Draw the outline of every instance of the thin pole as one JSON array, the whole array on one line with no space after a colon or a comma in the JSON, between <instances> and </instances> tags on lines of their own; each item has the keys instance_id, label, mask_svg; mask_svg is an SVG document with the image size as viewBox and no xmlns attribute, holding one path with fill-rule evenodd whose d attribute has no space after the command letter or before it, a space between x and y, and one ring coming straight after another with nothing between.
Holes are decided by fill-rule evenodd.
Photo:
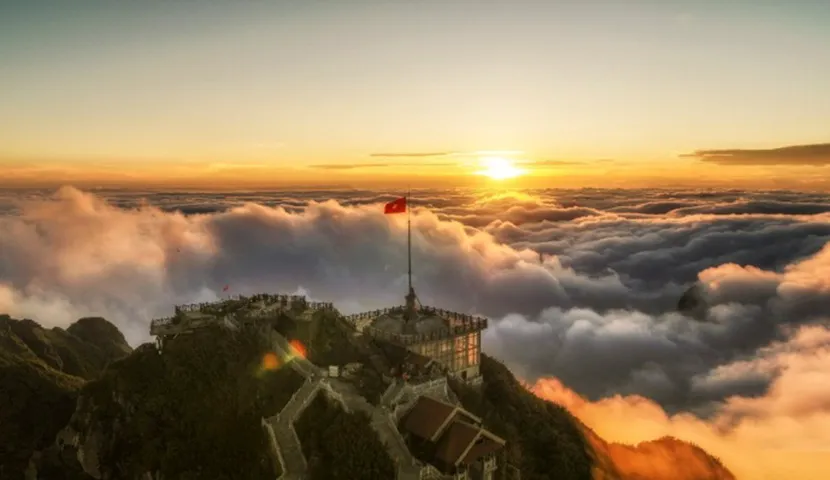
<instances>
[{"instance_id":1,"label":"thin pole","mask_svg":"<svg viewBox=\"0 0 830 480\"><path fill-rule=\"evenodd\" d=\"M406 200L406 205L408 216L408 280L409 292L413 291L412 290L412 273L411 250L411 207L410 202L411 188L408 188Z\"/></svg>"}]
</instances>

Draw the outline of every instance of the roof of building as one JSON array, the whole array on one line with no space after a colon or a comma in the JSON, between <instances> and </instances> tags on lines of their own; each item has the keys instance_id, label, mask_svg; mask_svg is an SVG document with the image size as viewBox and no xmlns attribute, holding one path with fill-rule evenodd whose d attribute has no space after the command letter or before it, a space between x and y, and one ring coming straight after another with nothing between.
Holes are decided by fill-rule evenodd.
<instances>
[{"instance_id":1,"label":"roof of building","mask_svg":"<svg viewBox=\"0 0 830 480\"><path fill-rule=\"evenodd\" d=\"M409 432L423 439L433 441L455 414L457 407L426 396L421 396L406 416L403 423L403 427Z\"/></svg>"},{"instance_id":2,"label":"roof of building","mask_svg":"<svg viewBox=\"0 0 830 480\"><path fill-rule=\"evenodd\" d=\"M481 424L481 419L459 406L450 404L431 397L422 395L417 400L404 419L403 426L407 431L423 439L436 442L451 421L460 421L477 426Z\"/></svg>"},{"instance_id":3,"label":"roof of building","mask_svg":"<svg viewBox=\"0 0 830 480\"><path fill-rule=\"evenodd\" d=\"M435 458L448 465L469 464L486 455L496 452L504 446L505 441L482 427L480 418L460 407L426 396L420 396L405 418L402 427L412 434L436 444Z\"/></svg>"},{"instance_id":4,"label":"roof of building","mask_svg":"<svg viewBox=\"0 0 830 480\"><path fill-rule=\"evenodd\" d=\"M435 457L440 460L449 465L456 465L459 459L476 439L479 434L480 428L458 421L453 421L441 436L436 446Z\"/></svg>"},{"instance_id":5,"label":"roof of building","mask_svg":"<svg viewBox=\"0 0 830 480\"><path fill-rule=\"evenodd\" d=\"M493 435L491 432L481 429L479 436L463 457L459 459L457 463L466 464L468 465L473 463L481 457L497 452L507 443L502 439Z\"/></svg>"}]
</instances>

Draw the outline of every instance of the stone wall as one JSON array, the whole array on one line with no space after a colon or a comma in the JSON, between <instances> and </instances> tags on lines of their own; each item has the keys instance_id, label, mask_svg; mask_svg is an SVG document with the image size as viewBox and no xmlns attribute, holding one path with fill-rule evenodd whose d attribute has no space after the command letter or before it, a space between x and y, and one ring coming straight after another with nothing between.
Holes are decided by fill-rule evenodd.
<instances>
[{"instance_id":1,"label":"stone wall","mask_svg":"<svg viewBox=\"0 0 830 480\"><path fill-rule=\"evenodd\" d=\"M275 467L277 464L282 472L280 476L285 473L285 462L282 456L281 450L278 445L273 427L263 417L261 420L261 424L268 438L272 460L275 464Z\"/></svg>"}]
</instances>

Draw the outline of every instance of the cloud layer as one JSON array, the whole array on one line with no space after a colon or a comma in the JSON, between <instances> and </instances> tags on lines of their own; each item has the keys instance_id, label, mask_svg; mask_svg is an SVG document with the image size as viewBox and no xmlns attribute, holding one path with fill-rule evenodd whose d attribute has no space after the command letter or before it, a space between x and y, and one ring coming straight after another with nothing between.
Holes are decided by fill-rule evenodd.
<instances>
[{"instance_id":1,"label":"cloud layer","mask_svg":"<svg viewBox=\"0 0 830 480\"><path fill-rule=\"evenodd\" d=\"M699 150L683 156L697 158L705 162L710 162L725 165L790 165L806 165L817 166L830 165L830 143L818 144L798 145L767 149L725 149Z\"/></svg>"},{"instance_id":2,"label":"cloud layer","mask_svg":"<svg viewBox=\"0 0 830 480\"><path fill-rule=\"evenodd\" d=\"M423 303L488 316L493 319L484 339L484 347L552 398L579 397L583 417L603 435L604 415L640 397L654 415L653 429L623 440L647 440L657 431L688 437L728 459L727 446L755 451L747 442L767 442L765 448L830 449L830 428L815 430L830 418L830 390L816 359L825 358L830 329L830 197L792 192L605 190L513 192L415 191L413 250L416 288ZM405 292L405 216L384 216L379 204L397 196L365 191L248 192L236 194L100 191L94 195L66 187L58 192L15 191L0 200L0 310L61 326L83 315L103 315L117 323L132 344L147 340L149 318L171 314L172 304L215 299L227 283L234 293L303 290L315 298L330 300L345 313L401 303ZM711 304L702 322L676 312L679 297L698 280ZM572 390L552 388L554 377Z\"/></svg>"}]
</instances>

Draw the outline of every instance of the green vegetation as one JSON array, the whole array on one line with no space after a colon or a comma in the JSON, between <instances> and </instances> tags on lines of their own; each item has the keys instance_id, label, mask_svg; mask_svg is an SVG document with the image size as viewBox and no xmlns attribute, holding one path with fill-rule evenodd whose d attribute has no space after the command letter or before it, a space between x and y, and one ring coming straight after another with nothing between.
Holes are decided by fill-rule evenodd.
<instances>
[{"instance_id":1,"label":"green vegetation","mask_svg":"<svg viewBox=\"0 0 830 480\"><path fill-rule=\"evenodd\" d=\"M44 448L52 442L58 432L68 421L74 411L77 388L83 383L81 379L71 377L38 365L20 362L0 364L0 478L8 479L22 478L22 474L33 452Z\"/></svg>"},{"instance_id":2,"label":"green vegetation","mask_svg":"<svg viewBox=\"0 0 830 480\"><path fill-rule=\"evenodd\" d=\"M351 380L361 394L371 403L378 403L381 395L387 386L382 377L368 357L372 354L379 355L380 353L370 341L364 341L363 350L355 342L353 329L334 313L328 312L320 312L316 314L317 328L315 334L308 347L308 359L319 366L337 365L342 366L352 363L359 363L364 364Z\"/></svg>"},{"instance_id":3,"label":"green vegetation","mask_svg":"<svg viewBox=\"0 0 830 480\"><path fill-rule=\"evenodd\" d=\"M130 349L118 329L105 320L97 318L81 319L66 330L58 328L45 329L32 320L15 320L6 315L0 315L0 478L20 479L34 451L44 449L53 442L58 431L66 425L75 409L76 393L86 380L98 376L110 362L128 354Z\"/></svg>"},{"instance_id":4,"label":"green vegetation","mask_svg":"<svg viewBox=\"0 0 830 480\"><path fill-rule=\"evenodd\" d=\"M317 312L314 319L318 325L314 336L309 343L307 356L310 361L320 366L333 365L343 365L364 360L356 346L352 342L350 337L353 332L339 320L333 312Z\"/></svg>"},{"instance_id":5,"label":"green vegetation","mask_svg":"<svg viewBox=\"0 0 830 480\"><path fill-rule=\"evenodd\" d=\"M354 383L359 393L370 403L376 405L380 403L381 396L388 387L388 385L383 379L381 374L375 369L370 366L366 365L357 372L355 376Z\"/></svg>"},{"instance_id":6,"label":"green vegetation","mask_svg":"<svg viewBox=\"0 0 830 480\"><path fill-rule=\"evenodd\" d=\"M92 400L95 421L112 443L98 456L107 467L110 478L132 478L144 472L160 472L165 478L204 479L275 478L267 437L261 426L261 418L277 413L301 384L303 379L288 367L266 372L261 369L262 358L269 351L263 339L255 332L243 331L233 335L219 328L205 329L167 341L162 354L149 344L139 347L133 355L113 365L101 379L87 385L83 392Z\"/></svg>"},{"instance_id":7,"label":"green vegetation","mask_svg":"<svg viewBox=\"0 0 830 480\"><path fill-rule=\"evenodd\" d=\"M309 466L309 479L314 480L347 479L376 480L387 480L395 477L395 466L375 432L370 426L370 419L362 412L348 413L322 395L318 395L296 422L295 427Z\"/></svg>"},{"instance_id":8,"label":"green vegetation","mask_svg":"<svg viewBox=\"0 0 830 480\"><path fill-rule=\"evenodd\" d=\"M576 419L561 406L539 399L521 386L509 370L502 364L486 355L482 355L481 371L485 381L480 391L453 381L452 387L466 409L481 417L486 427L507 441L507 461L521 469L521 480L537 480L550 479L553 471L558 480L590 480L593 460L592 451Z\"/></svg>"}]
</instances>

